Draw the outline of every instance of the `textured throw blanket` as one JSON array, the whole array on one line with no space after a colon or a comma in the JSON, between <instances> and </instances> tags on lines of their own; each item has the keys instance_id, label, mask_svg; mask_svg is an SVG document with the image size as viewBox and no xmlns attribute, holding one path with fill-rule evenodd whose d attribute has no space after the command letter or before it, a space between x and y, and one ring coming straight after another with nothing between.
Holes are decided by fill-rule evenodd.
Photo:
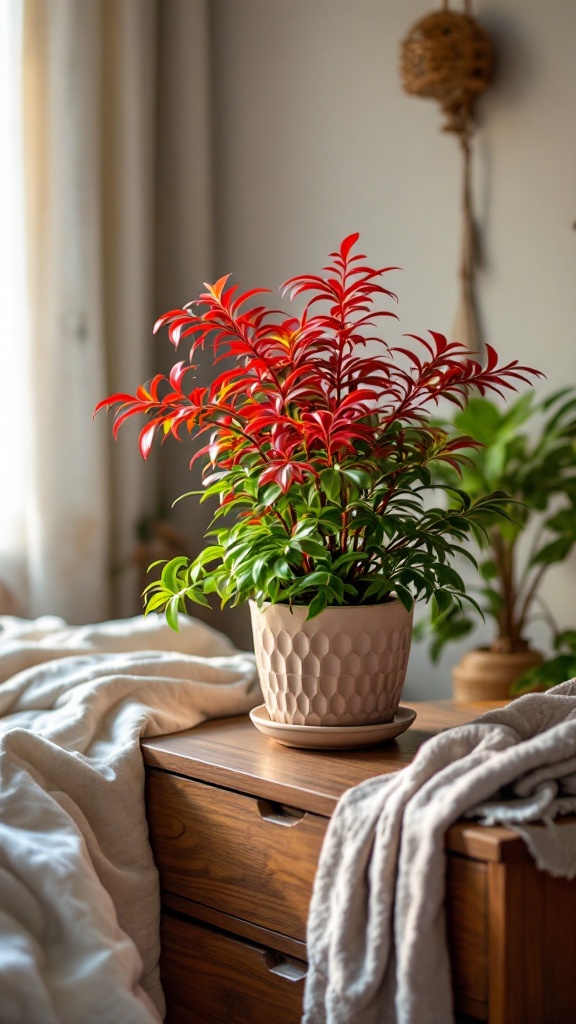
<instances>
[{"instance_id":1,"label":"textured throw blanket","mask_svg":"<svg viewBox=\"0 0 576 1024\"><path fill-rule=\"evenodd\" d=\"M344 794L331 821L322 852L311 904L308 933L309 967L302 1024L449 1024L453 1021L450 976L443 909L445 864L444 841L447 828L462 816L474 817L486 824L505 824L522 835L539 867L555 875L571 878L576 875L576 824L554 824L556 816L576 812L576 683L575 679L543 694L526 695L503 709L484 714L473 723L448 730L425 742L410 766L397 773L373 778Z\"/></svg>"},{"instance_id":2,"label":"textured throw blanket","mask_svg":"<svg viewBox=\"0 0 576 1024\"><path fill-rule=\"evenodd\" d=\"M236 652L226 637L194 620L183 622L178 635L158 620L139 618L84 627L69 627L57 618L30 621L0 616L0 1019L3 1024L153 1024L162 1020L164 1007L159 981L159 884L148 841L144 802L144 768L139 746L140 738L186 729L208 718L244 713L261 701L252 656Z\"/></svg>"}]
</instances>

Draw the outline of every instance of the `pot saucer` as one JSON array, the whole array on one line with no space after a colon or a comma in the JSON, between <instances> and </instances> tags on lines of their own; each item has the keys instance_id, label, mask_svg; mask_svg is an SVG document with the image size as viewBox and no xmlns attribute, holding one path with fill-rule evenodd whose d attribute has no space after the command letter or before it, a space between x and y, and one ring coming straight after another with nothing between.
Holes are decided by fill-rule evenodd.
<instances>
[{"instance_id":1,"label":"pot saucer","mask_svg":"<svg viewBox=\"0 0 576 1024\"><path fill-rule=\"evenodd\" d=\"M280 743L287 746L308 749L320 749L331 750L371 746L393 739L408 729L416 717L416 711L400 705L392 722L355 726L311 726L272 722L265 705L261 705L250 711L250 718L259 731Z\"/></svg>"}]
</instances>

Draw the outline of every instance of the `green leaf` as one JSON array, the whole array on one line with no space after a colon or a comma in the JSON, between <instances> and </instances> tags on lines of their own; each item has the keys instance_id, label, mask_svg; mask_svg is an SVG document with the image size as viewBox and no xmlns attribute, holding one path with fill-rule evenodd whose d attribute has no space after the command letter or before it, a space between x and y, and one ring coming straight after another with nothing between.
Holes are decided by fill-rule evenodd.
<instances>
[{"instance_id":1,"label":"green leaf","mask_svg":"<svg viewBox=\"0 0 576 1024\"><path fill-rule=\"evenodd\" d=\"M407 611L411 611L413 607L414 603L413 597L410 591L405 587L400 584L396 584L394 589L398 598L405 607Z\"/></svg>"},{"instance_id":2,"label":"green leaf","mask_svg":"<svg viewBox=\"0 0 576 1024\"><path fill-rule=\"evenodd\" d=\"M186 597L195 603L208 608L212 608L209 602L202 591L196 588L194 589L189 589L186 593Z\"/></svg>"},{"instance_id":3,"label":"green leaf","mask_svg":"<svg viewBox=\"0 0 576 1024\"><path fill-rule=\"evenodd\" d=\"M563 648L567 648L568 650L576 655L576 630L572 629L568 629L560 632L556 637L554 647L559 651Z\"/></svg>"},{"instance_id":4,"label":"green leaf","mask_svg":"<svg viewBox=\"0 0 576 1024\"><path fill-rule=\"evenodd\" d=\"M453 601L451 595L446 591L440 588L435 591L434 600L436 608L436 615L443 615L451 609L453 605Z\"/></svg>"},{"instance_id":5,"label":"green leaf","mask_svg":"<svg viewBox=\"0 0 576 1024\"><path fill-rule=\"evenodd\" d=\"M341 473L344 478L357 486L361 490L369 490L372 485L372 479L370 475L366 470L354 468L341 468Z\"/></svg>"},{"instance_id":6,"label":"green leaf","mask_svg":"<svg viewBox=\"0 0 576 1024\"><path fill-rule=\"evenodd\" d=\"M316 558L322 558L326 556L327 550L325 546L318 541L311 538L303 538L300 542L300 546L305 553Z\"/></svg>"},{"instance_id":7,"label":"green leaf","mask_svg":"<svg viewBox=\"0 0 576 1024\"><path fill-rule=\"evenodd\" d=\"M502 416L496 406L487 399L474 396L469 400L465 409L455 414L453 420L454 424L461 433L473 437L485 445L492 443L498 432L502 420Z\"/></svg>"},{"instance_id":8,"label":"green leaf","mask_svg":"<svg viewBox=\"0 0 576 1024\"><path fill-rule=\"evenodd\" d=\"M178 597L172 597L168 602L165 609L165 614L168 625L175 631L179 632L179 619L178 615L180 602Z\"/></svg>"},{"instance_id":9,"label":"green leaf","mask_svg":"<svg viewBox=\"0 0 576 1024\"><path fill-rule=\"evenodd\" d=\"M536 410L534 406L534 393L531 391L527 391L512 403L506 407L501 416L500 428L502 436L509 438L516 436L518 432L518 428L529 420Z\"/></svg>"},{"instance_id":10,"label":"green leaf","mask_svg":"<svg viewBox=\"0 0 576 1024\"><path fill-rule=\"evenodd\" d=\"M145 613L148 614L149 612L162 610L165 606L170 598L163 590L147 598L145 604Z\"/></svg>"},{"instance_id":11,"label":"green leaf","mask_svg":"<svg viewBox=\"0 0 576 1024\"><path fill-rule=\"evenodd\" d=\"M495 561L492 559L486 559L479 564L479 570L483 579L487 581L497 578L498 574L498 570Z\"/></svg>"},{"instance_id":12,"label":"green leaf","mask_svg":"<svg viewBox=\"0 0 576 1024\"><path fill-rule=\"evenodd\" d=\"M531 561L531 565L549 565L563 561L568 555L576 540L576 537L568 536L563 536L540 549Z\"/></svg>"},{"instance_id":13,"label":"green leaf","mask_svg":"<svg viewBox=\"0 0 576 1024\"><path fill-rule=\"evenodd\" d=\"M204 566L208 562L217 559L221 559L224 553L224 548L220 545L209 545L198 555L193 564L194 565Z\"/></svg>"},{"instance_id":14,"label":"green leaf","mask_svg":"<svg viewBox=\"0 0 576 1024\"><path fill-rule=\"evenodd\" d=\"M374 598L377 603L383 601L383 599L392 593L395 587L393 582L382 577L378 577L377 579L371 581L366 589L365 594L366 601L370 598Z\"/></svg>"},{"instance_id":15,"label":"green leaf","mask_svg":"<svg viewBox=\"0 0 576 1024\"><path fill-rule=\"evenodd\" d=\"M327 595L323 589L318 592L310 603L307 618L309 620L315 617L327 607L328 603Z\"/></svg>"},{"instance_id":16,"label":"green leaf","mask_svg":"<svg viewBox=\"0 0 576 1024\"><path fill-rule=\"evenodd\" d=\"M320 473L320 484L323 491L331 502L340 503L341 479L340 474L336 469L329 468Z\"/></svg>"},{"instance_id":17,"label":"green leaf","mask_svg":"<svg viewBox=\"0 0 576 1024\"><path fill-rule=\"evenodd\" d=\"M334 570L344 569L351 565L354 565L370 559L370 553L363 551L349 551L339 556L334 562L333 567Z\"/></svg>"},{"instance_id":18,"label":"green leaf","mask_svg":"<svg viewBox=\"0 0 576 1024\"><path fill-rule=\"evenodd\" d=\"M187 557L180 556L167 562L164 567L161 574L162 585L168 590L173 591L179 588L178 576L180 572L188 567L189 561Z\"/></svg>"},{"instance_id":19,"label":"green leaf","mask_svg":"<svg viewBox=\"0 0 576 1024\"><path fill-rule=\"evenodd\" d=\"M273 571L274 575L279 579L288 580L292 578L292 572L288 563L285 558L279 558L274 562Z\"/></svg>"},{"instance_id":20,"label":"green leaf","mask_svg":"<svg viewBox=\"0 0 576 1024\"><path fill-rule=\"evenodd\" d=\"M576 677L576 656L572 654L561 654L525 672L514 684L511 689L512 694L526 693L538 689L546 690L572 678Z\"/></svg>"},{"instance_id":21,"label":"green leaf","mask_svg":"<svg viewBox=\"0 0 576 1024\"><path fill-rule=\"evenodd\" d=\"M344 585L342 580L337 576L333 574L330 574L328 587L339 604L344 600Z\"/></svg>"},{"instance_id":22,"label":"green leaf","mask_svg":"<svg viewBox=\"0 0 576 1024\"><path fill-rule=\"evenodd\" d=\"M565 533L573 536L576 540L576 509L572 507L561 510L557 512L547 520L545 524L546 528L558 532Z\"/></svg>"}]
</instances>

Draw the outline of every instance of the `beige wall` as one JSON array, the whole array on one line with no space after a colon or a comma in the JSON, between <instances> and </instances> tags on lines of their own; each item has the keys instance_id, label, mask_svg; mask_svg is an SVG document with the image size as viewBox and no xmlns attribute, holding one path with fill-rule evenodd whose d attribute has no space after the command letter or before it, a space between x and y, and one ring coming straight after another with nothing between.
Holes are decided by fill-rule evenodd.
<instances>
[{"instance_id":1,"label":"beige wall","mask_svg":"<svg viewBox=\"0 0 576 1024\"><path fill-rule=\"evenodd\" d=\"M459 159L455 140L442 132L437 104L404 95L398 78L399 43L413 22L428 12L428 5L412 0L213 0L210 5L212 52L212 143L215 226L213 264L216 275L231 271L243 284L275 287L292 273L319 268L328 252L349 232L359 230L366 250L375 263L401 265L396 281L403 330L421 332L431 328L449 332L455 308L459 218ZM505 359L518 357L545 370L548 390L576 381L576 234L571 227L576 217L576 7L573 0L504 0L477 2L474 9L497 43L498 78L478 109L481 126L475 153L475 199L484 239L485 265L478 284L486 337ZM407 687L409 696L441 696L449 693L448 669L461 653L455 649L432 671L423 648L414 648ZM576 625L576 588L573 563L555 572L547 593L562 624ZM190 98L194 43L191 38L191 59L181 65L182 82L175 109L182 128ZM182 279L182 263L168 253L164 276ZM177 494L188 481L173 464L170 484ZM245 618L235 616L230 629L240 641L245 634ZM187 280L185 293L171 296L179 302L190 297L201 280ZM188 185L181 167L177 196L182 202ZM195 181L193 145L188 144L189 172ZM192 3L179 7L205 10L207 5Z\"/></svg>"}]
</instances>

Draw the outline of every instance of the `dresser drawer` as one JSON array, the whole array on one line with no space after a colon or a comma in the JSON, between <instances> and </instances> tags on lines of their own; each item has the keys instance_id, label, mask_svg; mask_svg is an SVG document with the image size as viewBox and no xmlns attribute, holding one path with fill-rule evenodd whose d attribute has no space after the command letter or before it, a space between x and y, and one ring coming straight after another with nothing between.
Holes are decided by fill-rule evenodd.
<instances>
[{"instance_id":1,"label":"dresser drawer","mask_svg":"<svg viewBox=\"0 0 576 1024\"><path fill-rule=\"evenodd\" d=\"M162 946L161 977L169 1009L165 1024L281 1024L298 1024L301 1018L306 964L283 957L270 950L240 940L183 918L166 913L162 917L161 936Z\"/></svg>"},{"instance_id":2,"label":"dresser drawer","mask_svg":"<svg viewBox=\"0 0 576 1024\"><path fill-rule=\"evenodd\" d=\"M168 773L153 770L148 772L146 798L151 842L163 889L304 942L308 908L313 881L328 819L314 814L301 812L236 792L211 786Z\"/></svg>"},{"instance_id":3,"label":"dresser drawer","mask_svg":"<svg viewBox=\"0 0 576 1024\"><path fill-rule=\"evenodd\" d=\"M488 1015L488 869L485 863L450 854L447 858L446 883L446 913L448 942L450 953L455 1007L457 1011L468 1014L477 1020L486 1020Z\"/></svg>"}]
</instances>

